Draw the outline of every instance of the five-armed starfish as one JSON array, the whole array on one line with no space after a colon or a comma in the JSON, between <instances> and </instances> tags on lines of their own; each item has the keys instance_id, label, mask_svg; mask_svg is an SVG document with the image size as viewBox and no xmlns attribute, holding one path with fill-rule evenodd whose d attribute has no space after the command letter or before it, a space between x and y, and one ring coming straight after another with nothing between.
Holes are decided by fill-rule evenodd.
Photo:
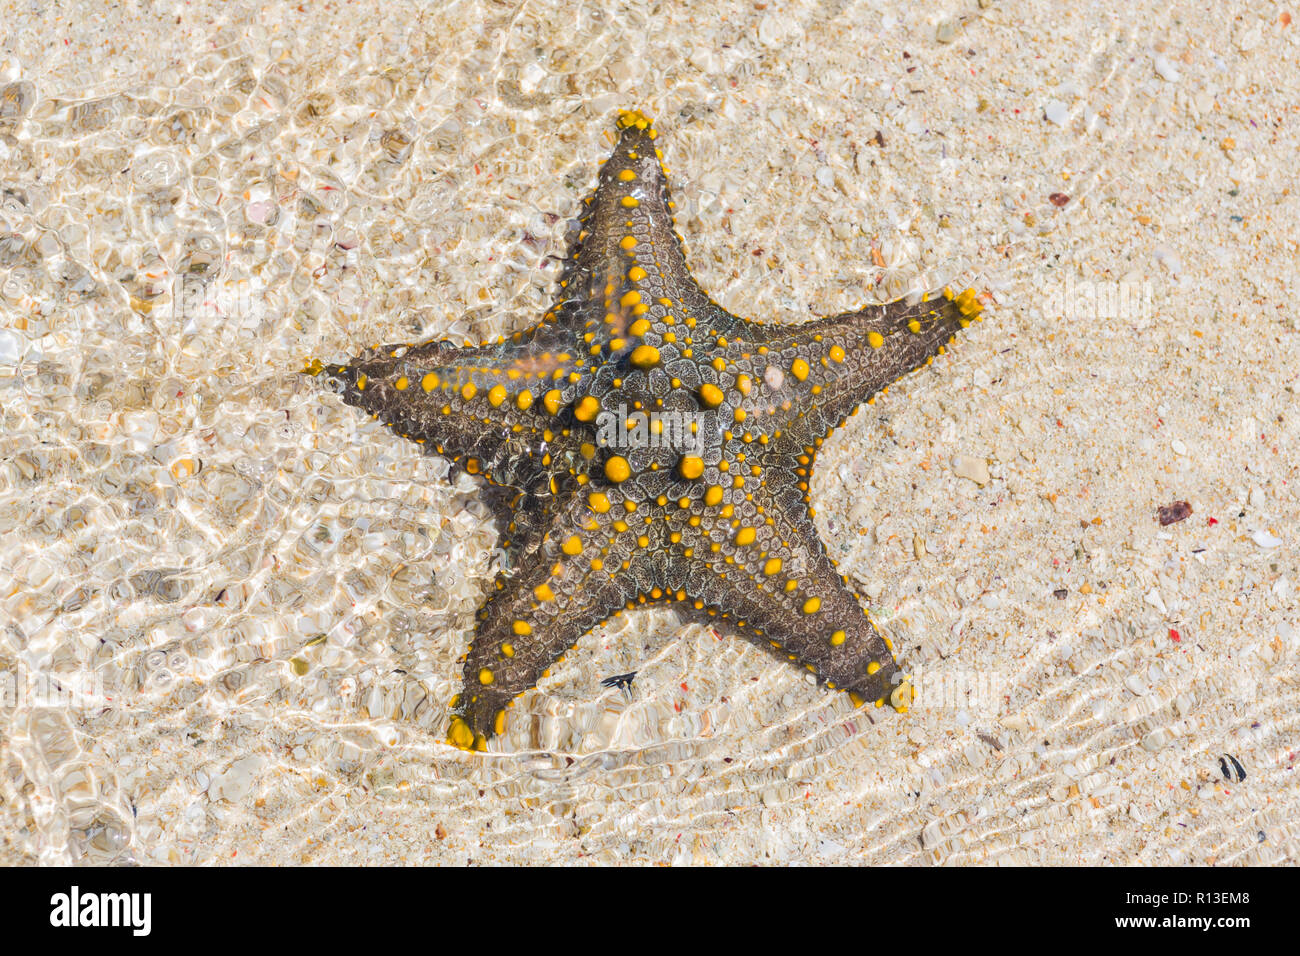
<instances>
[{"instance_id":1,"label":"five-armed starfish","mask_svg":"<svg viewBox=\"0 0 1300 956\"><path fill-rule=\"evenodd\" d=\"M688 618L725 623L741 635L862 702L906 707L912 690L898 679L889 641L879 633L817 536L808 485L818 447L858 405L931 358L981 311L973 290L909 305L901 301L796 325L762 324L734 317L713 302L691 278L675 226L655 130L639 111L620 113L618 143L584 209L555 303L536 325L493 343L460 347L446 341L378 347L346 365L308 367L338 381L343 399L489 482L488 499L499 519L508 561L479 617L449 729L450 743L477 750L505 727L507 708L583 635L621 609L670 600Z\"/></svg>"}]
</instances>

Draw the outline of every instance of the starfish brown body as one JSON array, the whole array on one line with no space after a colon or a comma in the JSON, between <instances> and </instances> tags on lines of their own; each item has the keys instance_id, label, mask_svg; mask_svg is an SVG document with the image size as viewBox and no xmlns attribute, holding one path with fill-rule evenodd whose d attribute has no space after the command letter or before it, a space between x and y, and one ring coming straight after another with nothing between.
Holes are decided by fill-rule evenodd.
<instances>
[{"instance_id":1,"label":"starfish brown body","mask_svg":"<svg viewBox=\"0 0 1300 956\"><path fill-rule=\"evenodd\" d=\"M907 704L911 689L899 682L892 652L818 538L808 497L813 461L824 438L865 400L936 355L981 309L972 291L911 304L897 302L796 325L760 324L733 316L714 303L691 278L675 228L655 132L642 113L620 115L618 143L586 205L554 306L536 325L490 344L461 347L445 341L375 348L346 365L312 366L338 382L343 399L489 482L489 501L499 518L508 562L478 618L448 736L456 746L479 749L505 726L507 708L583 635L619 610L670 600L685 616L722 624L861 702Z\"/></svg>"}]
</instances>

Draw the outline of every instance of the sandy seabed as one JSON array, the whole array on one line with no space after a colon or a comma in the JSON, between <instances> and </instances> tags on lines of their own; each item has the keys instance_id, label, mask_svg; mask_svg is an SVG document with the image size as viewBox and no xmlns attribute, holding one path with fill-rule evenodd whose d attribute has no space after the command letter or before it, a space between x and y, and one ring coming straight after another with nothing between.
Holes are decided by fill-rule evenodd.
<instances>
[{"instance_id":1,"label":"sandy seabed","mask_svg":"<svg viewBox=\"0 0 1300 956\"><path fill-rule=\"evenodd\" d=\"M1296 406L1300 29L1283 3L1020 2L763 4L375 3L348 4L150 3L121 7L3 3L0 83L0 863L181 863L1294 863L1300 855ZM821 453L813 490L823 538L909 666L920 695L909 714L860 709L743 642L652 610L624 616L585 637L484 755L443 743L473 619L500 557L476 487L297 373L306 358L339 359L375 342L495 336L535 322L552 295L567 227L610 145L616 108L639 107L656 117L695 277L733 313L793 322L952 283L985 291L991 308L947 354L850 419ZM600 678L637 670L631 693L601 687Z\"/></svg>"}]
</instances>

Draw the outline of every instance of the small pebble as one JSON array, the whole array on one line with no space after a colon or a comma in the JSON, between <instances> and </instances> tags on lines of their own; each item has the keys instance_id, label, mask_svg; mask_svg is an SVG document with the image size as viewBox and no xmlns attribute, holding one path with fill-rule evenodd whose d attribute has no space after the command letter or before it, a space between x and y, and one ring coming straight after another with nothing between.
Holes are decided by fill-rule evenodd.
<instances>
[{"instance_id":1,"label":"small pebble","mask_svg":"<svg viewBox=\"0 0 1300 956\"><path fill-rule=\"evenodd\" d=\"M1169 743L1170 737L1168 731L1160 728L1149 733L1142 738L1141 744L1144 749L1153 753L1158 752L1164 748Z\"/></svg>"},{"instance_id":2,"label":"small pebble","mask_svg":"<svg viewBox=\"0 0 1300 956\"><path fill-rule=\"evenodd\" d=\"M1251 536L1252 540L1260 547L1268 549L1277 547L1284 543L1282 539L1273 535L1263 529L1252 531Z\"/></svg>"},{"instance_id":3,"label":"small pebble","mask_svg":"<svg viewBox=\"0 0 1300 956\"><path fill-rule=\"evenodd\" d=\"M1057 100L1051 100L1044 106L1044 115L1047 120L1058 126L1064 126L1068 119L1068 107L1063 103Z\"/></svg>"},{"instance_id":4,"label":"small pebble","mask_svg":"<svg viewBox=\"0 0 1300 956\"><path fill-rule=\"evenodd\" d=\"M1167 246L1160 245L1154 251L1154 257L1159 264L1172 273L1177 274L1181 273L1183 268L1181 258L1171 249Z\"/></svg>"},{"instance_id":5,"label":"small pebble","mask_svg":"<svg viewBox=\"0 0 1300 956\"><path fill-rule=\"evenodd\" d=\"M1220 770L1224 778L1232 782L1241 782L1245 780L1247 775L1245 769L1236 757L1230 754L1223 754L1219 760Z\"/></svg>"},{"instance_id":6,"label":"small pebble","mask_svg":"<svg viewBox=\"0 0 1300 956\"><path fill-rule=\"evenodd\" d=\"M1188 501L1178 500L1169 505L1158 507L1157 515L1160 525L1165 526L1184 520L1194 512Z\"/></svg>"},{"instance_id":7,"label":"small pebble","mask_svg":"<svg viewBox=\"0 0 1300 956\"><path fill-rule=\"evenodd\" d=\"M1156 54L1154 61L1154 65L1156 73L1167 82L1174 83L1178 82L1181 77L1179 72L1169 58L1163 54Z\"/></svg>"},{"instance_id":8,"label":"small pebble","mask_svg":"<svg viewBox=\"0 0 1300 956\"><path fill-rule=\"evenodd\" d=\"M987 485L991 479L986 459L960 454L954 456L951 464L955 474L972 481L981 486Z\"/></svg>"}]
</instances>

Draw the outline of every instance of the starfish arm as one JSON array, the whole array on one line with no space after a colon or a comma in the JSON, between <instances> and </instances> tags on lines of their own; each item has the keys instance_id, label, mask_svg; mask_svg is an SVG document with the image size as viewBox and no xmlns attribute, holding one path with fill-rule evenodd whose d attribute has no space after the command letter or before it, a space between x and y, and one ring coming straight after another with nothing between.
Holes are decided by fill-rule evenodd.
<instances>
[{"instance_id":1,"label":"starfish arm","mask_svg":"<svg viewBox=\"0 0 1300 956\"><path fill-rule=\"evenodd\" d=\"M579 470L581 444L571 427L576 413L560 396L586 375L585 364L573 354L569 337L545 321L500 342L478 346L458 346L444 339L415 346L377 346L348 364L319 366L318 370L337 383L344 402L369 412L398 433L451 459L453 463L496 484L526 489L540 473Z\"/></svg>"},{"instance_id":2,"label":"starfish arm","mask_svg":"<svg viewBox=\"0 0 1300 956\"><path fill-rule=\"evenodd\" d=\"M957 333L978 317L981 307L972 289L957 296L949 293L913 304L900 301L788 327L748 325L752 337L729 342L715 366L726 403L718 411L734 415L733 432L772 436L804 417L799 430L823 438L858 407L894 382L941 354Z\"/></svg>"},{"instance_id":3,"label":"starfish arm","mask_svg":"<svg viewBox=\"0 0 1300 956\"><path fill-rule=\"evenodd\" d=\"M657 582L668 576L663 524L610 485L592 483L574 493L555 510L543 535L513 578L498 577L495 593L479 612L474 638L465 662L463 691L455 703L449 740L458 747L480 747L487 739L503 731L506 709L516 697L535 686L544 673L583 635L618 611L633 606L640 596L653 594Z\"/></svg>"},{"instance_id":4,"label":"starfish arm","mask_svg":"<svg viewBox=\"0 0 1300 956\"><path fill-rule=\"evenodd\" d=\"M897 669L889 646L827 554L815 530L806 496L797 484L782 451L762 455L761 475L743 487L730 487L727 474L707 472L703 480L719 482L710 486L704 516L698 525L680 524L682 551L688 561L683 587L695 609L733 624L742 635L764 649L810 670L820 682L852 694L856 702L889 700L894 690L893 677Z\"/></svg>"},{"instance_id":5,"label":"starfish arm","mask_svg":"<svg viewBox=\"0 0 1300 956\"><path fill-rule=\"evenodd\" d=\"M656 322L673 311L682 323L688 316L724 329L740 322L712 303L689 272L680 235L676 231L665 168L655 141L657 134L649 120L637 111L624 112L618 121L619 137L613 152L600 170L597 189L585 202L571 249L569 263L561 278L562 296L584 301L623 297L634 292L641 307L635 314ZM610 275L610 263L620 264L621 274ZM608 287L611 278L617 283L613 288Z\"/></svg>"}]
</instances>

